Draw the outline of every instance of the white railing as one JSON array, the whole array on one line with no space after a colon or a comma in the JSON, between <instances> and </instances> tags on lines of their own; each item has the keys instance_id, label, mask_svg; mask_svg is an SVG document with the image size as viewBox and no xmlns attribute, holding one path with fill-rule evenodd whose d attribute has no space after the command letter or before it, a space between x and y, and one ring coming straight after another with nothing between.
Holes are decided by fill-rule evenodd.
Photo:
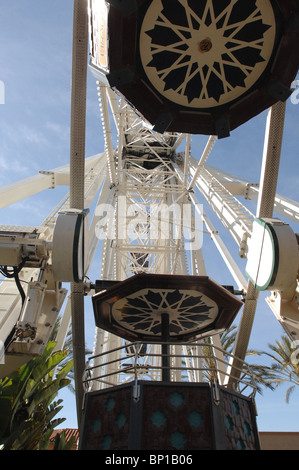
<instances>
[{"instance_id":1,"label":"white railing","mask_svg":"<svg viewBox=\"0 0 299 470\"><path fill-rule=\"evenodd\" d=\"M232 377L230 365L232 359L237 359L232 355L210 343L198 342L178 343L165 342L157 343L147 343L137 342L127 343L117 348L89 357L83 380L83 385L86 392L123 384L133 381L146 380L199 383L203 382L216 384L250 397L255 396L257 388L254 377L249 365L243 361L238 361L240 365L236 377ZM165 354L165 347L169 351Z\"/></svg>"}]
</instances>

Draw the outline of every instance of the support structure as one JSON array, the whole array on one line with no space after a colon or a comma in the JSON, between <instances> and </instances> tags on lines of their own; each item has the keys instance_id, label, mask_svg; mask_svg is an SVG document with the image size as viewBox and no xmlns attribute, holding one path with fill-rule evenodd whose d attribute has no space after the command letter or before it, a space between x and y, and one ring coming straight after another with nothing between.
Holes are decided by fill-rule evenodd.
<instances>
[{"instance_id":1,"label":"support structure","mask_svg":"<svg viewBox=\"0 0 299 470\"><path fill-rule=\"evenodd\" d=\"M92 266L93 258L99 242L102 244L102 262L100 279L105 280L120 280L137 273L206 274L201 243L203 232L210 235L236 283L236 289L243 293L245 301L242 317L246 323L239 330L239 344L245 344L236 356L244 359L249 338L247 318L254 318L259 293L248 282L240 266L199 201L199 197L203 197L238 246L240 257L246 259L247 253L247 240L250 236L254 214L246 208L246 198L256 199L259 193L257 185L233 176L207 165L208 156L216 139L211 137L198 162L191 156L188 136L173 134L160 135L144 127L141 120L134 113L127 104L116 98L111 90L99 85L99 92L105 90L101 97L101 104L103 111L103 127L105 132L109 122L108 105L112 111L118 134L119 148L113 149L108 143L104 153L85 160L85 187L84 208L90 207L93 200L97 201L95 212L91 214L86 269L86 275ZM39 259L35 266L36 282L51 271L51 244L57 215L71 206L67 195L39 227L15 228L14 243L22 253L26 251L26 237L30 237L32 245L32 233L36 233L34 243L39 254ZM38 174L34 180L26 180L15 184L13 193L10 186L1 188L5 205L15 202L16 187L27 188L21 195L28 195L40 190L40 186L35 185L35 180L41 180L43 188L69 182L70 167L66 166ZM1 289L7 300L4 305L2 318L2 340L6 345L10 334L19 317L19 292L13 280L7 279L2 282ZM274 206L276 212L289 216L291 221L298 221L298 204L275 194ZM122 346L120 339L101 331L96 331L95 353L106 351ZM274 304L270 297L268 303L283 324L288 323L288 317L281 314L276 299ZM27 260L28 266L22 270L20 275L24 281L32 277L33 264ZM1 249L7 252L8 228L2 226L1 239ZM292 331L296 329L296 308L291 307ZM33 350L35 342L26 340L26 352ZM13 363L23 363L29 356L18 356ZM279 296L290 295L290 301L294 302L296 295L294 291ZM70 312L71 298L66 307L66 317ZM8 350L12 359L14 349L11 343ZM185 141L185 149L182 153L177 151ZM48 267L41 271L42 258ZM261 176L260 186L268 187ZM87 283L84 291L89 290L91 284ZM244 196L244 203L240 203L240 196ZM108 209L104 219L102 211ZM61 290L64 299L67 291Z\"/></svg>"},{"instance_id":2,"label":"support structure","mask_svg":"<svg viewBox=\"0 0 299 470\"><path fill-rule=\"evenodd\" d=\"M137 416L140 411L136 404L140 396L140 386L149 379L154 382L196 384L208 381L211 386L207 392L212 401L211 410L216 424L219 396L228 391L239 394L244 374L245 360L261 289L246 273L243 263L251 261L250 242L253 238L255 222L271 223L275 212L292 225L293 266L299 267L297 224L299 220L299 204L276 193L285 118L285 103L275 99L268 113L260 182L251 182L208 165L214 147L228 125L228 120L218 115L216 126L219 132L209 136L201 156L191 146L191 134L167 131L167 113L159 113L158 126L152 127L108 84L109 80L120 80L119 85L125 89L128 70L120 79L116 73L108 75L108 81L96 82L105 143L103 152L89 158L85 158L85 131L88 18L87 0L74 0L73 64L70 157L69 164L50 170L43 169L38 174L0 189L0 209L57 185L67 185L70 191L38 227L26 226L0 226L0 264L3 277L0 290L0 377L6 376L33 356L41 355L59 316L61 321L56 348L63 346L68 326L72 324L75 367L75 379L78 423L80 427L85 392L107 394L111 388L132 383L132 403ZM235 284L224 287L245 302L238 323L238 333L233 355L227 363L219 333L204 339L201 335L192 343L171 343L169 330L170 320L166 307L159 319L162 329L160 343L130 342L101 328L96 327L92 364L85 370L84 297L106 290L108 286L139 274L154 274L208 276L203 243L204 235L211 238ZM288 286L274 288L269 284L267 303L292 340L299 340L299 305L298 273L296 269ZM88 279L97 249L101 249L101 263L98 269L100 279ZM120 2L110 0L111 9L122 24L126 24ZM285 87L279 82L274 82L274 94L286 97ZM223 13L226 22L233 11L237 2L231 2L230 8ZM258 204L255 213L247 207L248 199ZM283 251L273 262L277 271ZM203 17L208 21L208 10L212 8L212 2L207 2L208 7ZM229 246L227 234L236 247L236 254ZM207 79L202 98L210 92ZM170 2L165 3L166 14L171 15ZM222 436L216 447L222 447L225 432L223 428ZM291 36L295 23L288 26L287 34ZM254 18L263 13L253 10ZM245 17L241 26L247 31ZM150 36L155 39L155 25ZM62 254L61 241L67 249ZM199 53L208 53L204 50L202 43ZM150 328L143 317L144 328ZM93 71L96 75L98 70L93 63ZM226 93L230 93L232 87L227 86ZM159 57L160 47L154 53Z\"/></svg>"}]
</instances>

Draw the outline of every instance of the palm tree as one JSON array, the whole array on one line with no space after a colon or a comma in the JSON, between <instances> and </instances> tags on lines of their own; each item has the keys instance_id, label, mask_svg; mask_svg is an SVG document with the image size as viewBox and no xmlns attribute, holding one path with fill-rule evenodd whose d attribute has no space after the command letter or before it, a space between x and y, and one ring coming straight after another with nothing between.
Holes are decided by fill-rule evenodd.
<instances>
[{"instance_id":1,"label":"palm tree","mask_svg":"<svg viewBox=\"0 0 299 470\"><path fill-rule=\"evenodd\" d=\"M286 336L283 334L280 341L275 341L275 344L269 344L268 347L273 352L263 351L254 353L260 356L266 356L275 362L270 365L271 373L271 383L276 387L283 383L289 382L291 385L286 392L286 402L289 403L290 395L299 384L299 366L297 356L298 350L294 350L294 345L297 345L297 342L293 342Z\"/></svg>"},{"instance_id":2,"label":"palm tree","mask_svg":"<svg viewBox=\"0 0 299 470\"><path fill-rule=\"evenodd\" d=\"M250 370L256 386L256 391L261 394L264 387L274 390L274 383L277 375L273 372L272 365L271 367L264 365L250 363L248 358L246 357ZM217 375L215 367L215 363L211 347L211 340L208 336L204 341L208 346L203 348L204 364L205 369L204 374L205 378L210 381L213 381L217 379ZM233 352L237 334L237 327L233 325L220 335L221 343L226 361L229 362L230 356ZM247 356L258 355L259 353L253 350L248 350Z\"/></svg>"}]
</instances>

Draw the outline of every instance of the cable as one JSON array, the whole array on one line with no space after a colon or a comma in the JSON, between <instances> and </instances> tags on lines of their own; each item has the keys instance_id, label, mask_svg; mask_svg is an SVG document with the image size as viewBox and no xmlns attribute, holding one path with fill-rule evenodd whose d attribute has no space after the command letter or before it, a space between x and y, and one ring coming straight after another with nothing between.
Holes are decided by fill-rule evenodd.
<instances>
[{"instance_id":1,"label":"cable","mask_svg":"<svg viewBox=\"0 0 299 470\"><path fill-rule=\"evenodd\" d=\"M8 270L8 266L0 266L0 272L4 277L9 278L14 278L16 285L21 296L22 302L22 306L23 307L26 297L25 293L22 287L21 282L27 282L25 281L21 281L19 278L19 273L24 266L26 262L29 258L27 257L26 256L18 266L14 266L13 265L12 270ZM12 343L14 341L15 335L15 327L14 327L11 332L8 336L5 342L5 352L7 352L9 347ZM22 311L22 308L21 309L20 315Z\"/></svg>"},{"instance_id":2,"label":"cable","mask_svg":"<svg viewBox=\"0 0 299 470\"><path fill-rule=\"evenodd\" d=\"M18 274L19 271L18 271L16 267L14 267L14 276L15 282L21 296L22 301L22 305L23 307L26 297L26 296L21 284Z\"/></svg>"},{"instance_id":3,"label":"cable","mask_svg":"<svg viewBox=\"0 0 299 470\"><path fill-rule=\"evenodd\" d=\"M26 297L26 296L21 284L19 277L19 273L24 266L26 262L29 258L27 257L26 256L18 266L14 266L12 267L13 269L9 271L7 266L0 266L0 272L4 277L9 278L14 278L15 280L16 285L21 296L22 302L22 307L25 301Z\"/></svg>"}]
</instances>

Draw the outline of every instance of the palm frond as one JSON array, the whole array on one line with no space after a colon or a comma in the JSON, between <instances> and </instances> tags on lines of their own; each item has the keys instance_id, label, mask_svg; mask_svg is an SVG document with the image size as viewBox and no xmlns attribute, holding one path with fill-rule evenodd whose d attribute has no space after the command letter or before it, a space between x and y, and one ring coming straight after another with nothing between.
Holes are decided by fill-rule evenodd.
<instances>
[{"instance_id":1,"label":"palm frond","mask_svg":"<svg viewBox=\"0 0 299 470\"><path fill-rule=\"evenodd\" d=\"M270 381L273 388L277 388L280 384L288 383L293 384L286 390L286 402L289 403L290 395L295 389L296 385L299 385L299 370L298 361L293 361L294 353L293 344L288 336L282 335L281 340L276 340L274 344L268 344L269 351L251 351L247 354L262 356L268 358L272 361L270 366L265 369L265 377L266 381Z\"/></svg>"}]
</instances>

